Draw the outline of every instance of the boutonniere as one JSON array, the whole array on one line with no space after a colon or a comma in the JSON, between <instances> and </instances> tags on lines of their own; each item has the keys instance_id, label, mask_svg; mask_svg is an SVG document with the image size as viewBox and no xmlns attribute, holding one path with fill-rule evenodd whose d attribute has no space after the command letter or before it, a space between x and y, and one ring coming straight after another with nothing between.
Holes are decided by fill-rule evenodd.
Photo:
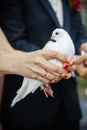
<instances>
[{"instance_id":1,"label":"boutonniere","mask_svg":"<svg viewBox=\"0 0 87 130\"><path fill-rule=\"evenodd\" d=\"M82 10L81 1L79 0L68 0L70 7L76 9L76 11L81 12Z\"/></svg>"}]
</instances>

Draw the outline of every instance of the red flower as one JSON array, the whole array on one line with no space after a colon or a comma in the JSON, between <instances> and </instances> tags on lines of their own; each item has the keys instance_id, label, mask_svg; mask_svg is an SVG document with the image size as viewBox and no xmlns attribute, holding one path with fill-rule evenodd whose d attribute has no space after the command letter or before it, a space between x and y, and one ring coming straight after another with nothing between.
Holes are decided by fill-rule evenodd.
<instances>
[{"instance_id":1,"label":"red flower","mask_svg":"<svg viewBox=\"0 0 87 130\"><path fill-rule=\"evenodd\" d=\"M80 0L69 0L70 5L73 9L74 8L79 12L81 12L82 9Z\"/></svg>"}]
</instances>

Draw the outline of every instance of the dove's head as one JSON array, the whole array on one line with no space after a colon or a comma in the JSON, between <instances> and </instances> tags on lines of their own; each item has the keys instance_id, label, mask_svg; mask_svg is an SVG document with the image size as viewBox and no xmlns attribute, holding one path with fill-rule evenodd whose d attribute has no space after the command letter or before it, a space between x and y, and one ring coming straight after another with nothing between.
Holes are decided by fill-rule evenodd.
<instances>
[{"instance_id":1,"label":"dove's head","mask_svg":"<svg viewBox=\"0 0 87 130\"><path fill-rule=\"evenodd\" d=\"M59 38L66 36L69 36L67 32L63 29L58 28L54 30L52 34L51 39L56 40Z\"/></svg>"},{"instance_id":2,"label":"dove's head","mask_svg":"<svg viewBox=\"0 0 87 130\"><path fill-rule=\"evenodd\" d=\"M54 30L52 34L51 41L53 41L58 44L55 45L58 45L58 49L60 50L57 51L60 51L67 56L67 57L70 61L71 57L75 54L75 49L74 44L70 36L67 31L63 29L58 28ZM60 49L59 48L60 46Z\"/></svg>"}]
</instances>

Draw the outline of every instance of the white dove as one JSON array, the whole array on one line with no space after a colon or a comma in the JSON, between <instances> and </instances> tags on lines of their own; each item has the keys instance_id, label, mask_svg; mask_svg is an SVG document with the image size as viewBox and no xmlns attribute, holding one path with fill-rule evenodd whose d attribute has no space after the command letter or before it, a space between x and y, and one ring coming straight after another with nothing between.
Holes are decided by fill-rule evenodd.
<instances>
[{"instance_id":1,"label":"white dove","mask_svg":"<svg viewBox=\"0 0 87 130\"><path fill-rule=\"evenodd\" d=\"M75 52L75 48L72 40L68 33L63 29L58 29L58 28L54 30L51 37L51 41L47 43L43 49L46 49L55 50L62 53L62 54L66 55L67 59L67 61L73 60L72 59L74 56ZM12 107L18 102L24 98L30 93L34 93L37 88L40 87L44 86L44 88L48 87L49 89L49 85L45 86L44 85L43 83L36 80L24 77L24 79L22 85L18 91L17 90L17 94L13 100L11 106ZM55 59L49 61L52 62L57 65L59 66L63 66L64 65ZM53 96L53 92L52 90L50 95L48 92L49 95Z\"/></svg>"}]
</instances>

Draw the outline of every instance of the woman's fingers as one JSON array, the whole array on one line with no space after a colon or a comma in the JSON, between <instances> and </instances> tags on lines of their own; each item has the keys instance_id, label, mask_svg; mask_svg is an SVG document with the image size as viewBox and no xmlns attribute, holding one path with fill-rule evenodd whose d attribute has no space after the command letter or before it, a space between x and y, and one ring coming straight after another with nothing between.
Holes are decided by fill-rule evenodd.
<instances>
[{"instance_id":1,"label":"woman's fingers","mask_svg":"<svg viewBox=\"0 0 87 130\"><path fill-rule=\"evenodd\" d=\"M55 59L62 62L63 63L67 60L65 56L65 55L62 54L56 51L50 50L41 50L37 52L39 53L39 54L43 56L46 60L50 60Z\"/></svg>"},{"instance_id":2,"label":"woman's fingers","mask_svg":"<svg viewBox=\"0 0 87 130\"><path fill-rule=\"evenodd\" d=\"M38 76L39 75L44 78L50 81L51 82L53 82L53 80L59 80L58 77L59 75L58 74L51 71L46 70L43 68L39 66L35 65L34 64L32 70L34 74L35 72Z\"/></svg>"},{"instance_id":3,"label":"woman's fingers","mask_svg":"<svg viewBox=\"0 0 87 130\"><path fill-rule=\"evenodd\" d=\"M37 51L29 53L25 53L25 57L27 58L23 58L24 60L23 64L22 62L22 68L26 71L23 71L27 74L23 74L26 76L40 81L46 83L54 83L60 81L62 78L62 74L67 72L68 71L63 68L62 63L64 63L65 63L66 59L67 58L63 55L55 51L49 50L40 50L38 51ZM61 65L61 66L56 65L56 62L52 62L54 63L50 62L54 60L52 59L55 59L61 62L62 62Z\"/></svg>"},{"instance_id":4,"label":"woman's fingers","mask_svg":"<svg viewBox=\"0 0 87 130\"><path fill-rule=\"evenodd\" d=\"M31 75L32 73L31 78L37 80L46 84L56 83L57 82L61 80L62 78L59 76L54 75L56 76L54 76L48 72L43 76L40 75L36 73L32 72Z\"/></svg>"},{"instance_id":5,"label":"woman's fingers","mask_svg":"<svg viewBox=\"0 0 87 130\"><path fill-rule=\"evenodd\" d=\"M44 57L40 56L39 56L35 62L34 64L35 64L42 67L44 69L50 72L53 72L51 71L61 74L66 71L64 70L66 69L63 69L62 65L61 67L55 64L50 61L45 59Z\"/></svg>"}]
</instances>

